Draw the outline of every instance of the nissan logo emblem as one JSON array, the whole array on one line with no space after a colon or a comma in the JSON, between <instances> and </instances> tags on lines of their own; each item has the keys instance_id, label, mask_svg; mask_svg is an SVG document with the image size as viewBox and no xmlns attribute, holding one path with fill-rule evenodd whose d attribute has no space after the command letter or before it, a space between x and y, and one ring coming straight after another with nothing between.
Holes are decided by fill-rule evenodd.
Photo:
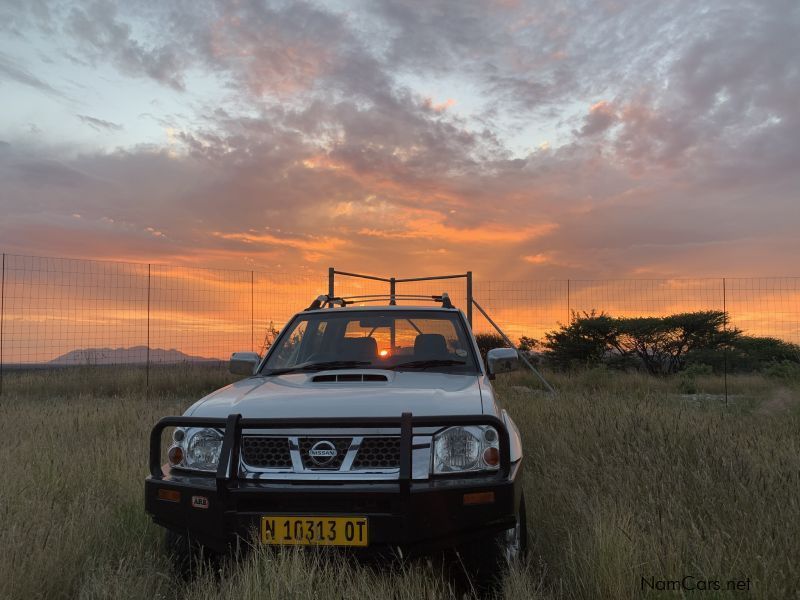
<instances>
[{"instance_id":1,"label":"nissan logo emblem","mask_svg":"<svg viewBox=\"0 0 800 600\"><path fill-rule=\"evenodd\" d=\"M311 458L312 462L319 466L326 466L332 462L337 454L336 446L331 442L327 440L321 440L314 444L309 451L309 457Z\"/></svg>"}]
</instances>

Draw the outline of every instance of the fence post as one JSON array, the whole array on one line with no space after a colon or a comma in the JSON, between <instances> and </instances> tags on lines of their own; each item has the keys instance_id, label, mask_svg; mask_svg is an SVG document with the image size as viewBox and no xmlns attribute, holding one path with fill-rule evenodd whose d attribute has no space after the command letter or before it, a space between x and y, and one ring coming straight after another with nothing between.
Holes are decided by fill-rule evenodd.
<instances>
[{"instance_id":1,"label":"fence post","mask_svg":"<svg viewBox=\"0 0 800 600\"><path fill-rule=\"evenodd\" d=\"M334 284L335 276L335 272L334 267L329 267L328 274L328 297L333 299L334 295L334 291L335 283Z\"/></svg>"},{"instance_id":2,"label":"fence post","mask_svg":"<svg viewBox=\"0 0 800 600\"><path fill-rule=\"evenodd\" d=\"M396 291L396 281L395 277L391 277L390 280L390 300L389 304L392 305L396 305L396 301L395 297Z\"/></svg>"},{"instance_id":3,"label":"fence post","mask_svg":"<svg viewBox=\"0 0 800 600\"><path fill-rule=\"evenodd\" d=\"M4 356L3 352L4 348L4 298L5 276L5 266L6 254L2 253L2 275L0 275L0 354L0 396L3 392L3 378Z\"/></svg>"},{"instance_id":4,"label":"fence post","mask_svg":"<svg viewBox=\"0 0 800 600\"><path fill-rule=\"evenodd\" d=\"M150 365L150 313L151 291L151 264L148 263L147 290L147 327L146 366L146 392L149 398Z\"/></svg>"},{"instance_id":5,"label":"fence post","mask_svg":"<svg viewBox=\"0 0 800 600\"><path fill-rule=\"evenodd\" d=\"M251 351L255 353L254 338L254 271L251 270Z\"/></svg>"},{"instance_id":6,"label":"fence post","mask_svg":"<svg viewBox=\"0 0 800 600\"><path fill-rule=\"evenodd\" d=\"M570 294L570 279L567 279L567 303L568 315L567 324L568 326L571 322L571 310L570 301L571 303Z\"/></svg>"},{"instance_id":7,"label":"fence post","mask_svg":"<svg viewBox=\"0 0 800 600\"><path fill-rule=\"evenodd\" d=\"M473 322L473 275L471 270L466 273L467 297L467 317L470 328L472 328Z\"/></svg>"},{"instance_id":8,"label":"fence post","mask_svg":"<svg viewBox=\"0 0 800 600\"><path fill-rule=\"evenodd\" d=\"M728 405L728 344L726 340L723 352L724 388L725 404L726 408ZM723 304L723 312L724 316L723 321L723 329L727 335L728 325L727 300L726 278L722 278Z\"/></svg>"}]
</instances>

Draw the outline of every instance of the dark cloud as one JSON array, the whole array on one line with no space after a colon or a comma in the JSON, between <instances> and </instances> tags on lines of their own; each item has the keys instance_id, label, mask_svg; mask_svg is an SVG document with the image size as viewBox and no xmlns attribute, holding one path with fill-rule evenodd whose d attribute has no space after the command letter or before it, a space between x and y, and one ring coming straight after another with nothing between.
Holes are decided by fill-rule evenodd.
<instances>
[{"instance_id":1,"label":"dark cloud","mask_svg":"<svg viewBox=\"0 0 800 600\"><path fill-rule=\"evenodd\" d=\"M591 107L589 112L584 119L584 123L581 129L578 133L581 136L591 136L605 131L617 121L618 117L613 106L607 102L601 101Z\"/></svg>"},{"instance_id":2,"label":"dark cloud","mask_svg":"<svg viewBox=\"0 0 800 600\"><path fill-rule=\"evenodd\" d=\"M117 18L116 10L112 4L104 2L96 2L85 8L76 6L72 8L67 21L67 29L77 40L82 51L94 60L108 59L123 73L136 76L147 76L178 90L184 90L183 72L184 61L178 46L171 43L154 45L147 47L132 36L131 27Z\"/></svg>"},{"instance_id":3,"label":"dark cloud","mask_svg":"<svg viewBox=\"0 0 800 600\"><path fill-rule=\"evenodd\" d=\"M23 158L8 165L6 169L9 180L16 180L31 188L46 189L59 188L63 187L75 189L91 185L92 179L77 169L55 160L39 160Z\"/></svg>"},{"instance_id":4,"label":"dark cloud","mask_svg":"<svg viewBox=\"0 0 800 600\"><path fill-rule=\"evenodd\" d=\"M97 131L119 131L123 129L123 125L90 116L77 114L76 117L81 121Z\"/></svg>"}]
</instances>

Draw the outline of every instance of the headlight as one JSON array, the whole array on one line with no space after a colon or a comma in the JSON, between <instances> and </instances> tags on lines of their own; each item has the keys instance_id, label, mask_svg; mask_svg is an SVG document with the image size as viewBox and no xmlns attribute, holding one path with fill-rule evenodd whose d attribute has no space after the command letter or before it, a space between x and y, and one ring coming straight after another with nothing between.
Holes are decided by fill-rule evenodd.
<instances>
[{"instance_id":1,"label":"headlight","mask_svg":"<svg viewBox=\"0 0 800 600\"><path fill-rule=\"evenodd\" d=\"M170 449L168 455L170 459L171 466L188 469L211 472L216 472L218 464L223 440L223 436L218 430L205 428L191 430L176 429L173 435L174 443ZM177 460L173 463L173 457Z\"/></svg>"},{"instance_id":2,"label":"headlight","mask_svg":"<svg viewBox=\"0 0 800 600\"><path fill-rule=\"evenodd\" d=\"M458 426L449 428L434 436L433 445L433 473L438 474L472 472L488 470L493 472L499 468L499 437L497 432L492 426L472 426L462 427Z\"/></svg>"}]
</instances>

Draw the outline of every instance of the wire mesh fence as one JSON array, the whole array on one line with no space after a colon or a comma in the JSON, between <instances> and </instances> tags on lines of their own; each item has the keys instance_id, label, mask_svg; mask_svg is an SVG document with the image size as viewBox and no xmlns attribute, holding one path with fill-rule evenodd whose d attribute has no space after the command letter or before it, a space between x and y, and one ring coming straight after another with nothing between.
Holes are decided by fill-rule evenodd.
<instances>
[{"instance_id":1,"label":"wire mesh fence","mask_svg":"<svg viewBox=\"0 0 800 600\"><path fill-rule=\"evenodd\" d=\"M504 327L511 338L524 335L540 340L545 333L569 322L577 314L605 313L615 317L662 317L673 314L701 311L722 311L728 313L728 326L742 330L747 335L771 337L794 343L800 343L800 277L770 278L725 278L638 280L588 280L481 282L476 285L476 296Z\"/></svg>"},{"instance_id":2,"label":"wire mesh fence","mask_svg":"<svg viewBox=\"0 0 800 600\"><path fill-rule=\"evenodd\" d=\"M328 272L320 270L319 275L200 268L3 254L2 259L2 292L0 296L0 374L11 370L88 365L166 365L185 362L221 365L233 351L250 350L263 354L275 334L294 313L308 305L313 298L328 291ZM574 314L602 312L615 316L658 316L704 310L727 311L730 325L750 335L768 336L800 344L800 278L723 278L643 280L551 280L503 281L475 280L472 295L514 341L524 335L536 339L570 321ZM397 283L396 294L438 295L447 290L456 307L467 307L466 279L456 279ZM346 296L390 293L386 282L337 276L335 293ZM476 331L491 331L489 323L475 310L473 326Z\"/></svg>"}]
</instances>

